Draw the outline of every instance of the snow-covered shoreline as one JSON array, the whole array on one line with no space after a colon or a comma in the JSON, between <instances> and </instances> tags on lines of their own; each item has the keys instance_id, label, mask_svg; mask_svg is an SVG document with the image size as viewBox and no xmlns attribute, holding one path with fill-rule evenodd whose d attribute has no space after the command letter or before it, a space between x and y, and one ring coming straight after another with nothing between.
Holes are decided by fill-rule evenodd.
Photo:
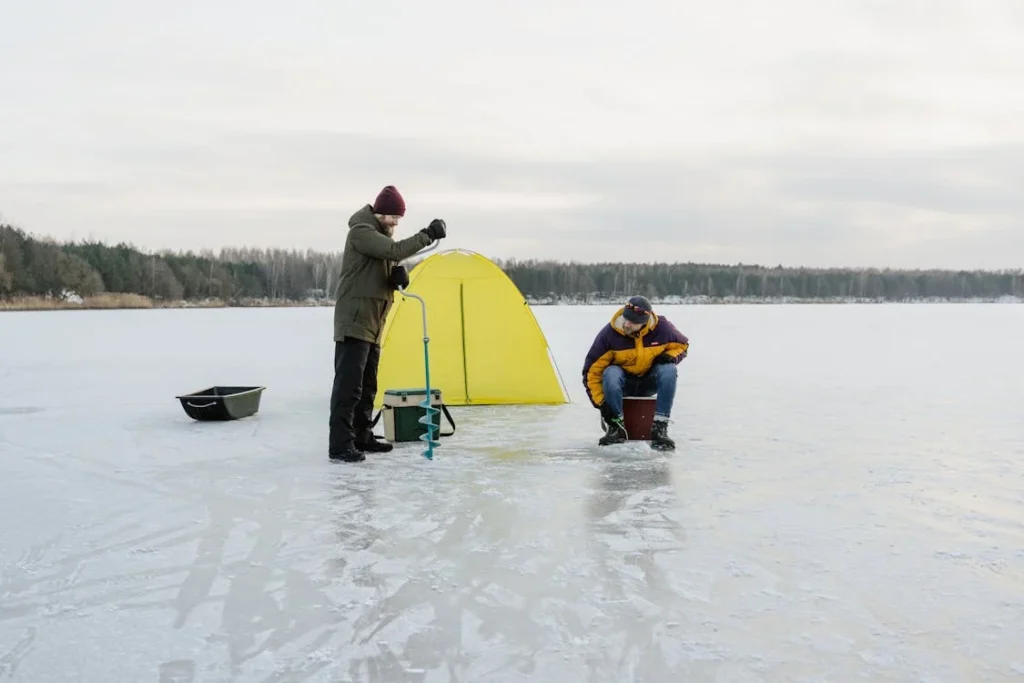
<instances>
[{"instance_id":1,"label":"snow-covered shoreline","mask_svg":"<svg viewBox=\"0 0 1024 683\"><path fill-rule=\"evenodd\" d=\"M849 304L964 303L1024 303L1024 297L1009 296L956 298L946 297L917 297L901 299L892 299L864 297L720 297L698 296L665 296L651 298L653 305L703 305L758 304L762 305L783 304ZM593 296L584 298L562 297L525 297L530 306L550 305L565 305L598 306L621 304L626 295L620 298Z\"/></svg>"},{"instance_id":2,"label":"snow-covered shoreline","mask_svg":"<svg viewBox=\"0 0 1024 683\"><path fill-rule=\"evenodd\" d=\"M101 295L93 297L81 297L73 292L55 297L23 297L0 301L0 311L30 311L118 309L205 308L279 308L302 307L334 307L335 299L326 297L312 297L300 300L280 299L243 299L226 301L215 298L196 300L159 300L137 295ZM651 298L653 305L781 305L804 304L974 304L982 303L1013 304L1024 303L1024 297L1007 296L958 298L946 297L919 297L900 299L859 297L755 297L664 296ZM620 297L597 296L577 297L524 297L530 306L620 306L627 296Z\"/></svg>"}]
</instances>

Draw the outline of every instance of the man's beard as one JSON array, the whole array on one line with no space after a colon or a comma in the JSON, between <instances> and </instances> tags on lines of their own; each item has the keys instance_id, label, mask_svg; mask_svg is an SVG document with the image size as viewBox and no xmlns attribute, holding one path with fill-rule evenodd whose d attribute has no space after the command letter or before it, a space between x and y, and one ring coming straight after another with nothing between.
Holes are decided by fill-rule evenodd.
<instances>
[{"instance_id":1,"label":"man's beard","mask_svg":"<svg viewBox=\"0 0 1024 683\"><path fill-rule=\"evenodd\" d=\"M388 237L392 237L394 233L395 227L395 226L386 225L385 227L384 225L384 231Z\"/></svg>"}]
</instances>

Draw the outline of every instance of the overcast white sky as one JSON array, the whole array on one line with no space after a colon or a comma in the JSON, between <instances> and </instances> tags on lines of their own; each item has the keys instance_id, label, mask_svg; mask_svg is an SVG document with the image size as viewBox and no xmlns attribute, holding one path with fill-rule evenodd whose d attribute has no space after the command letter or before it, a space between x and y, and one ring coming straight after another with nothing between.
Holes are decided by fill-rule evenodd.
<instances>
[{"instance_id":1,"label":"overcast white sky","mask_svg":"<svg viewBox=\"0 0 1024 683\"><path fill-rule=\"evenodd\" d=\"M289 2L0 0L0 219L42 236L130 241L145 249L192 249L250 245L341 250L348 217L386 184L397 184L409 207L399 234L409 234L439 215L449 221L448 247L465 247L495 257L915 267L1021 267L1024 252L1024 0L720 0L714 3L685 0L520 0L516 2L296 0Z\"/></svg>"}]
</instances>

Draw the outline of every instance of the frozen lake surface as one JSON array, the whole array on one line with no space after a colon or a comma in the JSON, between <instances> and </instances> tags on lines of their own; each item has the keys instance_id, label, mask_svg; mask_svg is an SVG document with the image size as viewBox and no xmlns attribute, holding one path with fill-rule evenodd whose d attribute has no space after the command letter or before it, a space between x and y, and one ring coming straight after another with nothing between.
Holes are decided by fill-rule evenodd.
<instances>
[{"instance_id":1,"label":"frozen lake surface","mask_svg":"<svg viewBox=\"0 0 1024 683\"><path fill-rule=\"evenodd\" d=\"M332 354L331 309L2 313L0 325L0 679L31 683L130 682L681 681L732 683L795 681L1024 681L1024 307L1010 305L662 307L693 344L681 371L672 431L679 449L664 455L640 443L599 450L597 417L579 383L583 356L610 308L535 307L575 403L564 407L452 408L457 428L428 463L413 444L355 465L328 462L326 437ZM259 415L230 424L190 422L173 396L215 384L267 385Z\"/></svg>"}]
</instances>

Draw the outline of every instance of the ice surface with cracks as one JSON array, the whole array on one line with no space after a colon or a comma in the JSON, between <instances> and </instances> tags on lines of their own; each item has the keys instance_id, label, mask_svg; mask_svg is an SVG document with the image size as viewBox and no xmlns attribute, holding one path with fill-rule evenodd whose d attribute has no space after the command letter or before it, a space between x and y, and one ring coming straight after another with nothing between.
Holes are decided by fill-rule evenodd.
<instances>
[{"instance_id":1,"label":"ice surface with cracks","mask_svg":"<svg viewBox=\"0 0 1024 683\"><path fill-rule=\"evenodd\" d=\"M354 466L327 462L326 435L332 354L330 308L2 313L0 326L0 679L37 683L84 681L222 682L349 681L1019 681L1024 679L1024 426L1021 414L1023 307L1009 305L666 306L661 309L694 341L682 366L671 432L679 444L675 453L655 453L642 443L599 449L598 418L581 391L580 366L593 335L611 314L608 307L536 307L575 404L555 407L452 408L458 430L425 462L417 442ZM187 419L173 396L215 384L267 385L259 415L229 424L199 424Z\"/></svg>"}]
</instances>

